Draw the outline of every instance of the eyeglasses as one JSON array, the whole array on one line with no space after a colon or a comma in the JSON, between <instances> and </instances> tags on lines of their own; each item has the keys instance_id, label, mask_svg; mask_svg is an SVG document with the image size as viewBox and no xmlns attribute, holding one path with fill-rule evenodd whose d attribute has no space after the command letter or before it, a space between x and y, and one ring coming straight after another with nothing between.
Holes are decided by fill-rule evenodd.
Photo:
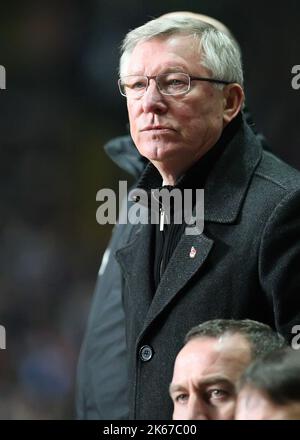
<instances>
[{"instance_id":1,"label":"eyeglasses","mask_svg":"<svg viewBox=\"0 0 300 440\"><path fill-rule=\"evenodd\" d=\"M136 99L142 97L148 88L150 79L154 79L159 90L164 95L178 95L188 93L191 87L191 81L195 80L227 85L232 83L232 82L211 78L190 76L189 74L178 72L174 72L153 76L133 75L123 76L118 80L118 84L121 95L130 98Z\"/></svg>"}]
</instances>

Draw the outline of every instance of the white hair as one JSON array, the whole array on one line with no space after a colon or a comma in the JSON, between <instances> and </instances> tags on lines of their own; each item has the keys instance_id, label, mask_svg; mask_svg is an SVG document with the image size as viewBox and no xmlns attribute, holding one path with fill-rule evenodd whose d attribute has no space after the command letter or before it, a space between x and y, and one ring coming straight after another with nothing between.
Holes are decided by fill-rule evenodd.
<instances>
[{"instance_id":1,"label":"white hair","mask_svg":"<svg viewBox=\"0 0 300 440\"><path fill-rule=\"evenodd\" d=\"M137 44L143 42L156 38L163 38L179 34L193 37L199 44L199 55L201 53L201 65L210 70L212 76L216 79L237 83L243 86L243 73L240 49L235 41L227 35L210 24L199 19L188 17L161 17L150 21L143 25L130 31L125 37L121 46L121 54L119 71L121 76L125 74L129 61L130 56Z\"/></svg>"}]
</instances>

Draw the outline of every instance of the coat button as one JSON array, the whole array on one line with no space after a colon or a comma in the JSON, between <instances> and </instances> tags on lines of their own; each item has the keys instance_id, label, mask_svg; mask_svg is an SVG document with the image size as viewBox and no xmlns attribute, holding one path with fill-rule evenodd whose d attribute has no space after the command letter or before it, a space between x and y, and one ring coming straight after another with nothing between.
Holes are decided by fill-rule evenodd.
<instances>
[{"instance_id":1,"label":"coat button","mask_svg":"<svg viewBox=\"0 0 300 440\"><path fill-rule=\"evenodd\" d=\"M150 361L153 356L153 350L149 345L145 345L141 347L140 352L140 358L143 362L147 362Z\"/></svg>"}]
</instances>

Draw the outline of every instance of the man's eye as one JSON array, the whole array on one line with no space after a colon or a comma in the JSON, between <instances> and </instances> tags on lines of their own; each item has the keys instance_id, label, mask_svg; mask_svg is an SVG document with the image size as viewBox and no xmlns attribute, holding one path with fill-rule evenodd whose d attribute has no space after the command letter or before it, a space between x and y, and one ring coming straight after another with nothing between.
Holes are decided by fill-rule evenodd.
<instances>
[{"instance_id":1,"label":"man's eye","mask_svg":"<svg viewBox=\"0 0 300 440\"><path fill-rule=\"evenodd\" d=\"M169 80L168 81L168 85L171 86L175 86L185 84L185 82L181 80L177 79L171 79Z\"/></svg>"},{"instance_id":2,"label":"man's eye","mask_svg":"<svg viewBox=\"0 0 300 440\"><path fill-rule=\"evenodd\" d=\"M188 395L183 393L178 395L177 395L174 400L175 400L175 402L182 404L184 404L188 399Z\"/></svg>"},{"instance_id":3,"label":"man's eye","mask_svg":"<svg viewBox=\"0 0 300 440\"><path fill-rule=\"evenodd\" d=\"M166 82L165 87L166 89L170 89L174 90L179 89L179 90L186 87L186 82L179 79L173 78L175 79L170 79L167 81Z\"/></svg>"},{"instance_id":4,"label":"man's eye","mask_svg":"<svg viewBox=\"0 0 300 440\"><path fill-rule=\"evenodd\" d=\"M209 401L222 401L226 400L229 395L229 394L226 390L220 389L212 389L207 392L207 397Z\"/></svg>"},{"instance_id":5,"label":"man's eye","mask_svg":"<svg viewBox=\"0 0 300 440\"><path fill-rule=\"evenodd\" d=\"M188 88L189 84L186 78L182 76L174 74L171 74L161 78L160 84L160 88L167 93L172 94L174 94L186 91Z\"/></svg>"},{"instance_id":6,"label":"man's eye","mask_svg":"<svg viewBox=\"0 0 300 440\"><path fill-rule=\"evenodd\" d=\"M145 88L146 87L145 83L140 81L141 82L136 82L130 85L130 88L134 90L140 90Z\"/></svg>"}]
</instances>

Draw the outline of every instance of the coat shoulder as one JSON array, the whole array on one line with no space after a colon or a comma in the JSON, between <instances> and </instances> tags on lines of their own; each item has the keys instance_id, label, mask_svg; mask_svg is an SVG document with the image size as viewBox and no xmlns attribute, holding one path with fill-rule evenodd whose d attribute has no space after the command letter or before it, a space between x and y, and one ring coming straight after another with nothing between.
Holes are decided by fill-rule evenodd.
<instances>
[{"instance_id":1,"label":"coat shoulder","mask_svg":"<svg viewBox=\"0 0 300 440\"><path fill-rule=\"evenodd\" d=\"M256 170L254 175L258 178L263 179L265 184L268 182L272 189L281 193L286 194L290 192L294 192L295 190L300 189L300 172L296 169L289 165L279 158L270 152L264 150L263 152L261 161Z\"/></svg>"}]
</instances>

